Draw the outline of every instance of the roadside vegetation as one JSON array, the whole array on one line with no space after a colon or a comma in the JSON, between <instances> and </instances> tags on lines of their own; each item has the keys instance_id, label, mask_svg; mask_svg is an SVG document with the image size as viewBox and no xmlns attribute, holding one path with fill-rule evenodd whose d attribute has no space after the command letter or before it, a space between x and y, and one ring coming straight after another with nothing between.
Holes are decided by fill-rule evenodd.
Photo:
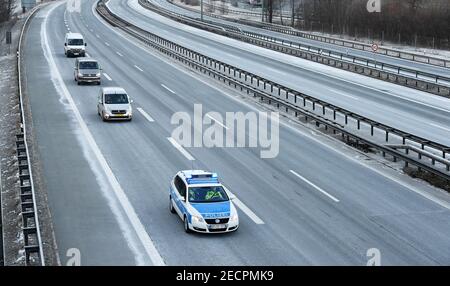
<instances>
[{"instance_id":1,"label":"roadside vegetation","mask_svg":"<svg viewBox=\"0 0 450 286\"><path fill-rule=\"evenodd\" d=\"M2 23L8 21L11 17L11 15L15 8L15 1L13 0L1 0L0 3L0 23Z\"/></svg>"}]
</instances>

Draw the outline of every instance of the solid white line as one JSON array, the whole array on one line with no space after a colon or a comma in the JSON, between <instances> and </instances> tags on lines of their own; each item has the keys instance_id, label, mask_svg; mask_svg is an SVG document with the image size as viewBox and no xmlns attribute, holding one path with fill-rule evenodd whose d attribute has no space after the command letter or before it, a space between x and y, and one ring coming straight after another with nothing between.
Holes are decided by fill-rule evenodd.
<instances>
[{"instance_id":1,"label":"solid white line","mask_svg":"<svg viewBox=\"0 0 450 286\"><path fill-rule=\"evenodd\" d=\"M54 9L60 6L63 2L51 8L41 25L41 30L42 48L46 59L51 70L52 80L55 87L59 94L67 100L69 107L79 126L81 132L80 136L83 136L83 141L89 149L84 151L94 155L96 159L93 169L100 167L109 185L108 189L113 192L115 198L111 197L107 192L105 195L116 218L127 239L129 246L139 263L144 263L142 256L142 251L146 253L154 265L165 265L163 260L146 230L139 218L127 196L107 162L85 122L76 105L59 71L52 54L47 35L47 21L48 17ZM141 244L143 249L134 243L134 237L128 230L130 224ZM122 211L115 208L116 200L122 208ZM122 214L126 215L126 220Z\"/></svg>"},{"instance_id":2,"label":"solid white line","mask_svg":"<svg viewBox=\"0 0 450 286\"><path fill-rule=\"evenodd\" d=\"M87 52L86 55L87 57L91 57L90 56Z\"/></svg>"},{"instance_id":3,"label":"solid white line","mask_svg":"<svg viewBox=\"0 0 450 286\"><path fill-rule=\"evenodd\" d=\"M331 199L336 202L339 202L339 200L325 191L308 180L294 171L292 170L290 170L290 172L308 184Z\"/></svg>"},{"instance_id":4,"label":"solid white line","mask_svg":"<svg viewBox=\"0 0 450 286\"><path fill-rule=\"evenodd\" d=\"M141 108L139 107L136 109L150 122L154 122L154 119L146 112Z\"/></svg>"},{"instance_id":5,"label":"solid white line","mask_svg":"<svg viewBox=\"0 0 450 286\"><path fill-rule=\"evenodd\" d=\"M111 45L107 42L105 42L105 45L109 47Z\"/></svg>"},{"instance_id":6,"label":"solid white line","mask_svg":"<svg viewBox=\"0 0 450 286\"><path fill-rule=\"evenodd\" d=\"M161 84L162 87L172 93L175 94L175 92L163 84Z\"/></svg>"},{"instance_id":7,"label":"solid white line","mask_svg":"<svg viewBox=\"0 0 450 286\"><path fill-rule=\"evenodd\" d=\"M142 70L139 66L135 65L134 66L135 68L142 72L143 72L143 68Z\"/></svg>"},{"instance_id":8,"label":"solid white line","mask_svg":"<svg viewBox=\"0 0 450 286\"><path fill-rule=\"evenodd\" d=\"M208 117L224 128L227 130L229 129L228 127L224 125L219 121L213 117L208 114L206 116Z\"/></svg>"},{"instance_id":9,"label":"solid white line","mask_svg":"<svg viewBox=\"0 0 450 286\"><path fill-rule=\"evenodd\" d=\"M110 81L112 81L112 79L107 73L103 73L104 77L108 79Z\"/></svg>"},{"instance_id":10,"label":"solid white line","mask_svg":"<svg viewBox=\"0 0 450 286\"><path fill-rule=\"evenodd\" d=\"M121 53L117 52L115 53L121 57L123 57L123 55Z\"/></svg>"},{"instance_id":11,"label":"solid white line","mask_svg":"<svg viewBox=\"0 0 450 286\"><path fill-rule=\"evenodd\" d=\"M167 138L172 145L185 156L188 160L193 161L196 159L194 158L173 138L171 137L169 137Z\"/></svg>"},{"instance_id":12,"label":"solid white line","mask_svg":"<svg viewBox=\"0 0 450 286\"><path fill-rule=\"evenodd\" d=\"M241 210L252 220L257 224L265 224L264 221L263 221L252 211L241 201L236 197L236 198L231 201Z\"/></svg>"},{"instance_id":13,"label":"solid white line","mask_svg":"<svg viewBox=\"0 0 450 286\"><path fill-rule=\"evenodd\" d=\"M96 36L97 38L101 38L100 37L97 33Z\"/></svg>"},{"instance_id":14,"label":"solid white line","mask_svg":"<svg viewBox=\"0 0 450 286\"><path fill-rule=\"evenodd\" d=\"M437 124L431 123L430 124L430 125L436 127L450 132L450 128L447 128Z\"/></svg>"}]
</instances>

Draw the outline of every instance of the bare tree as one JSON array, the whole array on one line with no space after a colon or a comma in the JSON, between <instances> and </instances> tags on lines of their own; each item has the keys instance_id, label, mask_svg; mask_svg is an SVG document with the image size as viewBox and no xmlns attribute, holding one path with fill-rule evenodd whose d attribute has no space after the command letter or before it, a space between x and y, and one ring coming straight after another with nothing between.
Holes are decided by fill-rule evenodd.
<instances>
[{"instance_id":1,"label":"bare tree","mask_svg":"<svg viewBox=\"0 0 450 286\"><path fill-rule=\"evenodd\" d=\"M9 20L14 9L15 9L15 5L14 0L2 0L0 3L0 23L3 22L4 22Z\"/></svg>"},{"instance_id":2,"label":"bare tree","mask_svg":"<svg viewBox=\"0 0 450 286\"><path fill-rule=\"evenodd\" d=\"M369 13L366 8L367 0L302 0L303 19L300 23L300 28L307 30L323 31L336 34L345 34L356 38L360 37L379 40L387 40L409 44L416 44L444 48L450 48L450 0L383 0L382 13Z\"/></svg>"}]
</instances>

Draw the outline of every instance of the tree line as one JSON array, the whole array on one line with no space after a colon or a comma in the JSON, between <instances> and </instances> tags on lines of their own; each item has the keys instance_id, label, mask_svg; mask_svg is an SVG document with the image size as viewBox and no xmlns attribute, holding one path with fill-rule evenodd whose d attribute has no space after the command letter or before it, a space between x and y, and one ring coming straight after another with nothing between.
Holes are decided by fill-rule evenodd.
<instances>
[{"instance_id":1,"label":"tree line","mask_svg":"<svg viewBox=\"0 0 450 286\"><path fill-rule=\"evenodd\" d=\"M14 9L15 9L14 0L1 0L0 3L0 24L9 20Z\"/></svg>"},{"instance_id":2,"label":"tree line","mask_svg":"<svg viewBox=\"0 0 450 286\"><path fill-rule=\"evenodd\" d=\"M425 46L439 48L450 48L450 0L381 0L381 11L370 13L367 8L368 0L287 0L294 1L295 15L296 19L295 24L298 29L320 32L345 35L357 38L366 38L377 41L387 41L404 44ZM273 11L280 7L277 3L284 0L265 0L268 18L271 23Z\"/></svg>"}]
</instances>

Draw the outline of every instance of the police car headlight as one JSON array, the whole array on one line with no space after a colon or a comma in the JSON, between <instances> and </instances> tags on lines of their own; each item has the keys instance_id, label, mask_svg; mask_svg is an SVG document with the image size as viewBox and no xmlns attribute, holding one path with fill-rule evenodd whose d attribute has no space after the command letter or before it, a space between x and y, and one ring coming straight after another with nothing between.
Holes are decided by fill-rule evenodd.
<instances>
[{"instance_id":1,"label":"police car headlight","mask_svg":"<svg viewBox=\"0 0 450 286\"><path fill-rule=\"evenodd\" d=\"M202 223L204 221L202 217L196 216L192 216L192 222L195 223Z\"/></svg>"},{"instance_id":2,"label":"police car headlight","mask_svg":"<svg viewBox=\"0 0 450 286\"><path fill-rule=\"evenodd\" d=\"M231 218L230 220L233 221L237 221L238 219L238 215L236 214L234 214Z\"/></svg>"}]
</instances>

